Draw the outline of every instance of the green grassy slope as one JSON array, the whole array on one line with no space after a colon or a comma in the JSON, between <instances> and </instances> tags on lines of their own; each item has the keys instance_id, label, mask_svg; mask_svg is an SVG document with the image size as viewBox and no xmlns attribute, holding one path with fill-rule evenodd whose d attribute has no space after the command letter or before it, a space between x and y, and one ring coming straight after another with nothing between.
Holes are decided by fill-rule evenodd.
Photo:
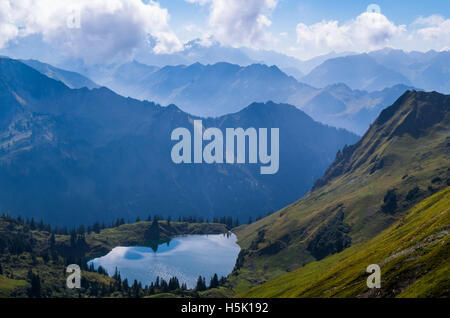
<instances>
[{"instance_id":1,"label":"green grassy slope","mask_svg":"<svg viewBox=\"0 0 450 318\"><path fill-rule=\"evenodd\" d=\"M344 215L343 226L350 229L348 235L351 239L352 246L369 240L403 217L408 210L423 199L446 187L450 180L450 96L436 93L427 93L411 91L406 93L392 106L384 110L362 139L355 145L348 147L338 154L335 162L329 169L323 178L316 183L315 188L300 200L281 210L253 224L235 229L239 239L238 243L243 247L238 264L231 279L234 292L241 292L251 287L271 280L316 260L308 248L320 228L341 213ZM387 213L382 211L385 197L389 189L395 189L397 208ZM411 191L418 187L418 192Z\"/></svg>"},{"instance_id":2,"label":"green grassy slope","mask_svg":"<svg viewBox=\"0 0 450 318\"><path fill-rule=\"evenodd\" d=\"M2 275L0 275L0 298L5 298L10 296L16 289L27 286L27 282L25 280L21 280L11 279L6 277Z\"/></svg>"},{"instance_id":3,"label":"green grassy slope","mask_svg":"<svg viewBox=\"0 0 450 318\"><path fill-rule=\"evenodd\" d=\"M449 187L418 204L397 222L368 242L355 245L341 252L292 272L281 277L238 295L244 297L397 297L450 297L450 291L450 229L450 187ZM381 268L381 290L369 290L366 285L368 275L365 271L369 264L379 264Z\"/></svg>"}]
</instances>

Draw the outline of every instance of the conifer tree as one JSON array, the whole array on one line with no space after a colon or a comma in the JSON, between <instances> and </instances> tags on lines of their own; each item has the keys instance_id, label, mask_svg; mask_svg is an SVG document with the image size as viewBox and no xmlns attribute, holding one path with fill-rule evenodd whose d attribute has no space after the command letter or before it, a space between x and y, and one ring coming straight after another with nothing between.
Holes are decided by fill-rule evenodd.
<instances>
[{"instance_id":1,"label":"conifer tree","mask_svg":"<svg viewBox=\"0 0 450 318\"><path fill-rule=\"evenodd\" d=\"M200 275L197 281L196 290L199 291L205 291L207 289L206 286L205 278L204 278L201 276Z\"/></svg>"},{"instance_id":2,"label":"conifer tree","mask_svg":"<svg viewBox=\"0 0 450 318\"><path fill-rule=\"evenodd\" d=\"M219 281L218 276L217 274L213 274L215 275L211 278L210 283L210 289L219 287Z\"/></svg>"},{"instance_id":3,"label":"conifer tree","mask_svg":"<svg viewBox=\"0 0 450 318\"><path fill-rule=\"evenodd\" d=\"M31 286L28 291L29 297L34 298L40 298L41 296L41 284L39 275L35 274L30 270L29 269L28 275L27 275L30 282Z\"/></svg>"},{"instance_id":4,"label":"conifer tree","mask_svg":"<svg viewBox=\"0 0 450 318\"><path fill-rule=\"evenodd\" d=\"M55 236L52 232L52 234L49 240L49 245L51 250L54 250L56 243Z\"/></svg>"}]
</instances>

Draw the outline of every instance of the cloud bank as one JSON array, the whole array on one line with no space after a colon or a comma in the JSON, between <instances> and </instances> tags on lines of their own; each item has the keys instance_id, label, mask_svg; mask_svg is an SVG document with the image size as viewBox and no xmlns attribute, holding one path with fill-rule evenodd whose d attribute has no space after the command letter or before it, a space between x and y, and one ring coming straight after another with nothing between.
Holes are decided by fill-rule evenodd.
<instances>
[{"instance_id":1,"label":"cloud bank","mask_svg":"<svg viewBox=\"0 0 450 318\"><path fill-rule=\"evenodd\" d=\"M297 46L291 48L291 50L302 56L310 57L327 53L331 51L341 52L345 51L362 52L366 52L386 47L390 47L407 50L416 50L421 51L433 49L438 51L446 49L450 46L450 20L438 15L434 15L427 17L420 17L414 21L409 25L396 25L380 12L364 12L354 19L343 23L334 20L324 21L310 25L299 23L296 28L297 42Z\"/></svg>"},{"instance_id":2,"label":"cloud bank","mask_svg":"<svg viewBox=\"0 0 450 318\"><path fill-rule=\"evenodd\" d=\"M153 51L157 53L168 53L181 49L181 44L174 32L169 27L169 13L156 2L151 0L144 4L141 0L57 0L0 0L0 48L6 46L10 42L31 35L40 34L43 40L62 50L65 54L94 62L124 57L129 54L146 39L151 39Z\"/></svg>"},{"instance_id":3,"label":"cloud bank","mask_svg":"<svg viewBox=\"0 0 450 318\"><path fill-rule=\"evenodd\" d=\"M170 13L155 0L99 0L0 0L0 49L23 44L21 40L30 36L40 39L43 45L30 45L31 48L64 57L80 58L89 63L123 60L131 58L135 52L171 53L183 50L184 46L169 25ZM305 59L335 51L340 52L366 52L386 47L390 47L409 51L446 50L450 49L450 20L440 15L434 15L418 18L407 25L397 24L377 10L367 11L348 21L326 20L311 24L299 23L290 30L273 34L272 15L281 0L184 0L190 3L205 7L208 11L207 22L199 21L185 26L183 30L188 34L200 34L201 44L207 46L217 42L225 46L242 47L249 47L257 49L272 49Z\"/></svg>"},{"instance_id":4,"label":"cloud bank","mask_svg":"<svg viewBox=\"0 0 450 318\"><path fill-rule=\"evenodd\" d=\"M270 32L269 28L272 23L270 16L272 12L277 6L278 0L248 0L244 1L240 0L186 0L187 2L210 6L209 25L210 28L209 33L222 44L236 47L241 46L253 47L257 48L262 46L269 42L274 40L273 36Z\"/></svg>"}]
</instances>

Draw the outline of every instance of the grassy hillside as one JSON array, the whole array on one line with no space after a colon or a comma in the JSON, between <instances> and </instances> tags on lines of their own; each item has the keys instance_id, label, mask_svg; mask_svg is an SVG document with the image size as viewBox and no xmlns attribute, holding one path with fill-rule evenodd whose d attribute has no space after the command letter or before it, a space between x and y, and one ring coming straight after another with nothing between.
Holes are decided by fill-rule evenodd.
<instances>
[{"instance_id":1,"label":"grassy hillside","mask_svg":"<svg viewBox=\"0 0 450 318\"><path fill-rule=\"evenodd\" d=\"M23 287L27 286L27 282L24 280L17 280L8 278L2 275L0 275L0 298L4 298L8 297L16 290Z\"/></svg>"},{"instance_id":2,"label":"grassy hillside","mask_svg":"<svg viewBox=\"0 0 450 318\"><path fill-rule=\"evenodd\" d=\"M421 297L450 297L450 291L450 234L450 186L446 189L419 203L397 222L368 242L355 245L339 253L294 271L279 278L245 292L239 295L245 297ZM381 290L369 290L366 285L368 275L365 271L369 264L379 264L381 268Z\"/></svg>"},{"instance_id":3,"label":"grassy hillside","mask_svg":"<svg viewBox=\"0 0 450 318\"><path fill-rule=\"evenodd\" d=\"M412 91L406 93L392 106L384 110L362 139L358 143L339 152L334 163L325 175L305 197L285 208L249 226L242 226L236 230L242 250L231 280L234 292L241 292L253 286L258 285L280 276L326 256L341 251L347 247L368 241L399 220L417 203L449 185L450 179L450 96L436 93L425 93Z\"/></svg>"}]
</instances>

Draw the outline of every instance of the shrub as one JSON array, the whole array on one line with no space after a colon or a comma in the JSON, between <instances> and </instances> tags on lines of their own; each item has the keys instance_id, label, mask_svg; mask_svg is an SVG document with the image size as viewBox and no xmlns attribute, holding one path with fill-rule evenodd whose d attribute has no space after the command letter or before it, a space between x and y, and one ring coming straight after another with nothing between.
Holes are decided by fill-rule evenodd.
<instances>
[{"instance_id":1,"label":"shrub","mask_svg":"<svg viewBox=\"0 0 450 318\"><path fill-rule=\"evenodd\" d=\"M319 260L329 255L340 252L351 245L351 238L348 234L350 231L350 226L344 223L344 213L340 210L336 216L331 219L328 223L320 227L308 245L307 249L315 258Z\"/></svg>"},{"instance_id":2,"label":"shrub","mask_svg":"<svg viewBox=\"0 0 450 318\"><path fill-rule=\"evenodd\" d=\"M384 203L381 208L381 210L383 213L390 214L394 214L396 211L398 206L397 205L397 197L395 189L390 189L392 190L388 190L384 198Z\"/></svg>"}]
</instances>

